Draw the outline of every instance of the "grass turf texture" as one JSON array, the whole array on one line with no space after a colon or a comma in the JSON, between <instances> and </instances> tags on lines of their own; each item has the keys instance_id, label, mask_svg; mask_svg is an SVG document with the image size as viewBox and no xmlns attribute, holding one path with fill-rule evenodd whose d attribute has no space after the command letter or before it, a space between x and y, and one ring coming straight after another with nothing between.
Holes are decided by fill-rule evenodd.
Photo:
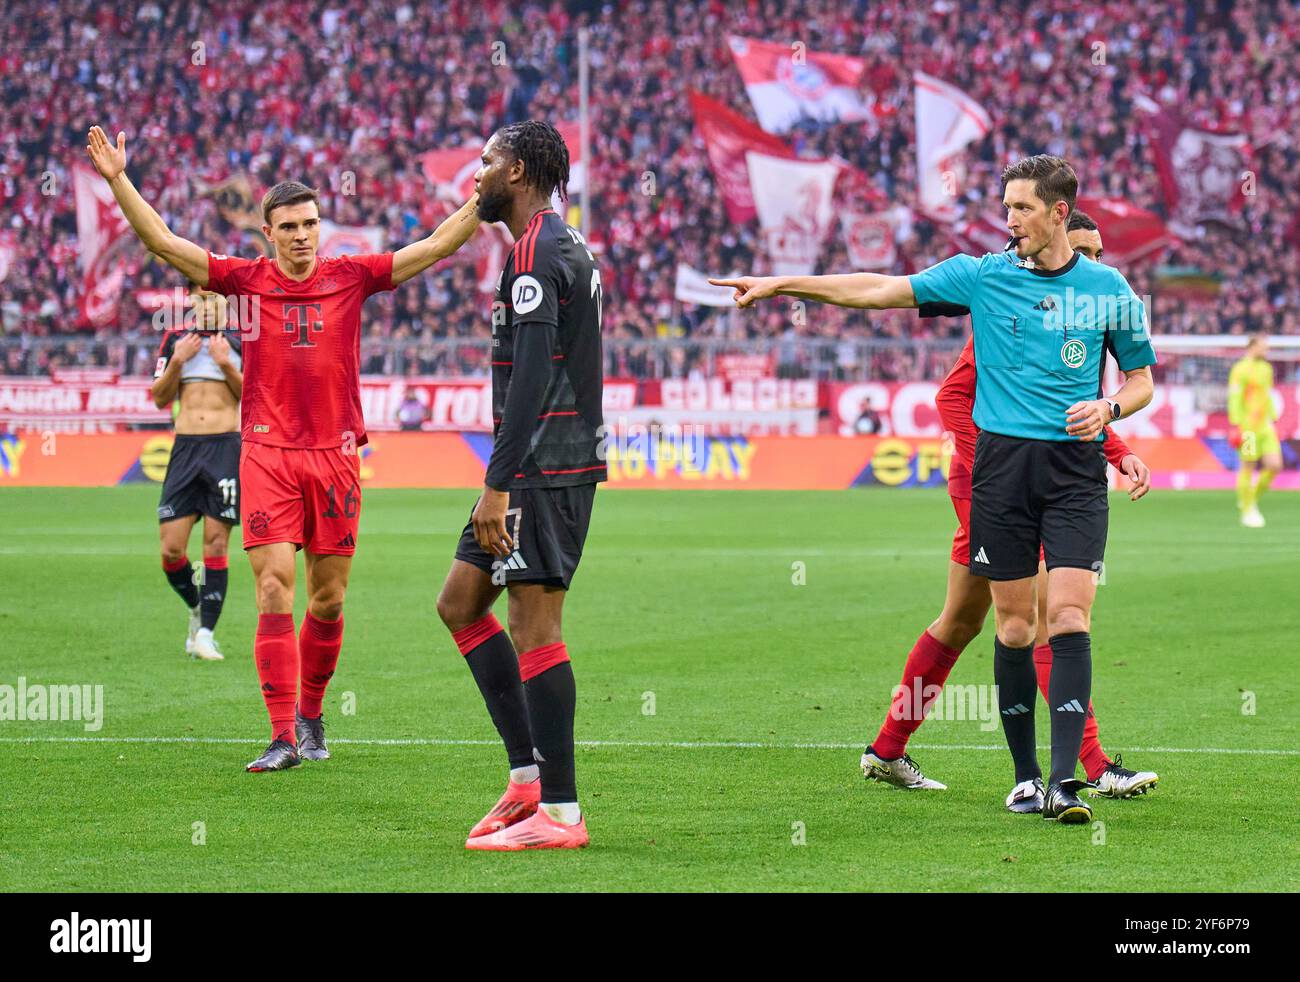
<instances>
[{"instance_id":1,"label":"grass turf texture","mask_svg":"<svg viewBox=\"0 0 1300 982\"><path fill-rule=\"evenodd\" d=\"M1114 495L1107 577L1096 606L1094 689L1104 746L1162 777L1156 793L1133 801L1094 800L1102 828L1062 827L1003 811L1012 773L1001 735L974 721L928 720L911 747L927 773L949 784L949 792L900 792L861 780L859 746L874 735L908 649L941 607L953 514L942 492L877 490L820 493L602 492L565 618L579 689L578 739L637 742L757 742L765 747L580 746L577 777L594 844L580 853L466 854L463 837L503 788L505 754L492 745L376 745L346 739L494 740L482 701L432 605L474 497L472 491L367 491L349 599L343 657L325 703L335 759L279 775L242 772L269 737L250 652L255 625L250 570L234 549L229 600L217 632L228 660L195 664L182 654L186 615L158 569L153 488L0 490L0 683L102 683L106 706L103 730L89 734L76 722L0 721L0 890L1294 890L1299 882L1292 810L1300 699L1295 673L1300 494L1266 497L1267 530L1240 529L1230 493L1158 493L1137 505ZM992 619L956 666L949 683L991 683ZM47 737L221 737L244 743L46 742ZM1285 754L1180 753L1138 748L1284 749ZM1047 765L1047 718L1039 703L1039 758ZM1243 690L1255 693L1255 715L1243 715ZM793 585L793 563L805 563L806 585ZM355 694L355 715L340 712L345 693ZM207 844L191 844L202 821Z\"/></svg>"}]
</instances>

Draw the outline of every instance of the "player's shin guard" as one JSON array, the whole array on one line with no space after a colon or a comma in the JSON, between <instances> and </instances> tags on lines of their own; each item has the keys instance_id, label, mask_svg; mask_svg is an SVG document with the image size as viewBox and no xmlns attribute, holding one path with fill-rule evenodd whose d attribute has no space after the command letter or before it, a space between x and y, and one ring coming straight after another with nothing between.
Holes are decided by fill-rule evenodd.
<instances>
[{"instance_id":1,"label":"player's shin guard","mask_svg":"<svg viewBox=\"0 0 1300 982\"><path fill-rule=\"evenodd\" d=\"M299 655L292 614L260 614L254 648L254 654L262 693L271 721L273 741L285 741L296 746L294 708L298 693L299 671Z\"/></svg>"},{"instance_id":2,"label":"player's shin guard","mask_svg":"<svg viewBox=\"0 0 1300 982\"><path fill-rule=\"evenodd\" d=\"M490 614L453 634L453 639L464 657L485 701L491 718L505 746L512 770L535 764L532 751L533 745L518 658L510 639L494 615Z\"/></svg>"},{"instance_id":3,"label":"player's shin guard","mask_svg":"<svg viewBox=\"0 0 1300 982\"><path fill-rule=\"evenodd\" d=\"M1088 780L1095 781L1104 773L1111 760L1106 754L1099 741L1099 729L1093 706L1090 702L1084 728L1082 744L1078 759L1085 769ZM1034 659L1039 691L1050 707L1049 684L1052 661L1052 649L1050 643L1034 647Z\"/></svg>"},{"instance_id":4,"label":"player's shin guard","mask_svg":"<svg viewBox=\"0 0 1300 982\"><path fill-rule=\"evenodd\" d=\"M165 575L170 585L185 603L188 608L194 608L200 604L199 592L193 581L193 574L188 556L183 556L172 564L164 560L162 564Z\"/></svg>"},{"instance_id":5,"label":"player's shin guard","mask_svg":"<svg viewBox=\"0 0 1300 982\"><path fill-rule=\"evenodd\" d=\"M1056 635L1050 638L1053 655L1048 702L1050 713L1052 742L1050 783L1057 783L1073 778L1090 706L1091 662L1090 635L1087 631Z\"/></svg>"},{"instance_id":6,"label":"player's shin guard","mask_svg":"<svg viewBox=\"0 0 1300 982\"><path fill-rule=\"evenodd\" d=\"M887 717L871 746L875 753L883 759L891 760L903 756L910 737L921 724L938 695L961 651L940 644L927 630L918 638L907 659L899 686L895 689Z\"/></svg>"},{"instance_id":7,"label":"player's shin guard","mask_svg":"<svg viewBox=\"0 0 1300 982\"><path fill-rule=\"evenodd\" d=\"M577 802L574 760L574 720L576 704L575 682L565 644L560 642L521 653L519 667L527 703L531 733L541 776L541 804Z\"/></svg>"},{"instance_id":8,"label":"player's shin guard","mask_svg":"<svg viewBox=\"0 0 1300 982\"><path fill-rule=\"evenodd\" d=\"M999 710L1005 737L1014 762L1017 783L1029 781L1042 776L1037 760L1034 721L1034 708L1036 701L1036 678L1032 655L1032 645L1021 648L1008 647L995 637L994 678L998 693Z\"/></svg>"},{"instance_id":9,"label":"player's shin guard","mask_svg":"<svg viewBox=\"0 0 1300 982\"><path fill-rule=\"evenodd\" d=\"M300 691L298 701L298 711L304 718L317 719L322 715L322 703L327 686L335 671L340 654L344 622L342 615L336 621L327 621L316 618L308 611L305 616L298 638L298 648L300 663Z\"/></svg>"},{"instance_id":10,"label":"player's shin guard","mask_svg":"<svg viewBox=\"0 0 1300 982\"><path fill-rule=\"evenodd\" d=\"M210 556L204 555L204 578L201 592L200 607L201 627L210 630L215 629L223 607L228 584L228 555Z\"/></svg>"}]
</instances>

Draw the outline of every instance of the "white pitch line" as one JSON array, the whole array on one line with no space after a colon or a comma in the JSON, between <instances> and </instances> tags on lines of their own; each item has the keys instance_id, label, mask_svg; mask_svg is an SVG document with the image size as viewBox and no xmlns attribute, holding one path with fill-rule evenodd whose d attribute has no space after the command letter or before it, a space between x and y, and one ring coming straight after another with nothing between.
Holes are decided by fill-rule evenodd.
<instances>
[{"instance_id":1,"label":"white pitch line","mask_svg":"<svg viewBox=\"0 0 1300 982\"><path fill-rule=\"evenodd\" d=\"M577 746L600 748L783 750L859 750L863 743L819 742L775 743L737 741L645 741L623 740L577 740ZM254 738L171 737L165 736L107 737L50 736L46 737L0 737L0 743L13 744L62 743L105 744L260 744L263 740ZM330 738L331 744L369 746L420 746L443 747L499 746L499 740L419 738L370 739L364 738ZM1146 753L1210 754L1259 756L1300 756L1300 750L1281 749L1153 747L1134 746L1125 749ZM991 744L946 744L910 743L913 747L929 750L958 751L1005 751L1005 747Z\"/></svg>"}]
</instances>

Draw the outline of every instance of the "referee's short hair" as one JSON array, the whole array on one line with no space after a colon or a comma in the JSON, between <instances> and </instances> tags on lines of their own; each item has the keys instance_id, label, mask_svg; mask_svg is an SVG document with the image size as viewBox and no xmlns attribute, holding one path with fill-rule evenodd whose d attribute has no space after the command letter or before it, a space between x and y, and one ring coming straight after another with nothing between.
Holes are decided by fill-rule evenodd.
<instances>
[{"instance_id":1,"label":"referee's short hair","mask_svg":"<svg viewBox=\"0 0 1300 982\"><path fill-rule=\"evenodd\" d=\"M1078 189L1078 179L1071 165L1063 158L1051 155L1039 154L1018 161L1006 167L1002 174L1002 187L1004 194L1007 185L1013 180L1033 180L1036 195L1049 206L1058 201L1063 201L1067 204L1069 212L1073 212Z\"/></svg>"},{"instance_id":2,"label":"referee's short hair","mask_svg":"<svg viewBox=\"0 0 1300 982\"><path fill-rule=\"evenodd\" d=\"M1094 219L1086 213L1076 209L1070 212L1067 224L1067 232L1079 230L1097 231L1098 227Z\"/></svg>"}]
</instances>

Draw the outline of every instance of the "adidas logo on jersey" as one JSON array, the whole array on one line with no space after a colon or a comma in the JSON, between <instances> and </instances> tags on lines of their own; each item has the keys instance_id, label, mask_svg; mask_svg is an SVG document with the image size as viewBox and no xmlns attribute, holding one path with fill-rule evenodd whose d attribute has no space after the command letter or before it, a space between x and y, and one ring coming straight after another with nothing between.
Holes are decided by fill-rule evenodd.
<instances>
[{"instance_id":1,"label":"adidas logo on jersey","mask_svg":"<svg viewBox=\"0 0 1300 982\"><path fill-rule=\"evenodd\" d=\"M983 547L981 546L973 560L976 562L987 565L990 563Z\"/></svg>"},{"instance_id":2,"label":"adidas logo on jersey","mask_svg":"<svg viewBox=\"0 0 1300 982\"><path fill-rule=\"evenodd\" d=\"M1061 712L1072 712L1085 713L1084 709L1080 704L1077 699L1071 699L1068 703L1058 706L1056 711Z\"/></svg>"},{"instance_id":3,"label":"adidas logo on jersey","mask_svg":"<svg viewBox=\"0 0 1300 982\"><path fill-rule=\"evenodd\" d=\"M1058 309L1056 301L1054 296L1049 295L1035 305L1033 309L1045 311L1054 311Z\"/></svg>"}]
</instances>

